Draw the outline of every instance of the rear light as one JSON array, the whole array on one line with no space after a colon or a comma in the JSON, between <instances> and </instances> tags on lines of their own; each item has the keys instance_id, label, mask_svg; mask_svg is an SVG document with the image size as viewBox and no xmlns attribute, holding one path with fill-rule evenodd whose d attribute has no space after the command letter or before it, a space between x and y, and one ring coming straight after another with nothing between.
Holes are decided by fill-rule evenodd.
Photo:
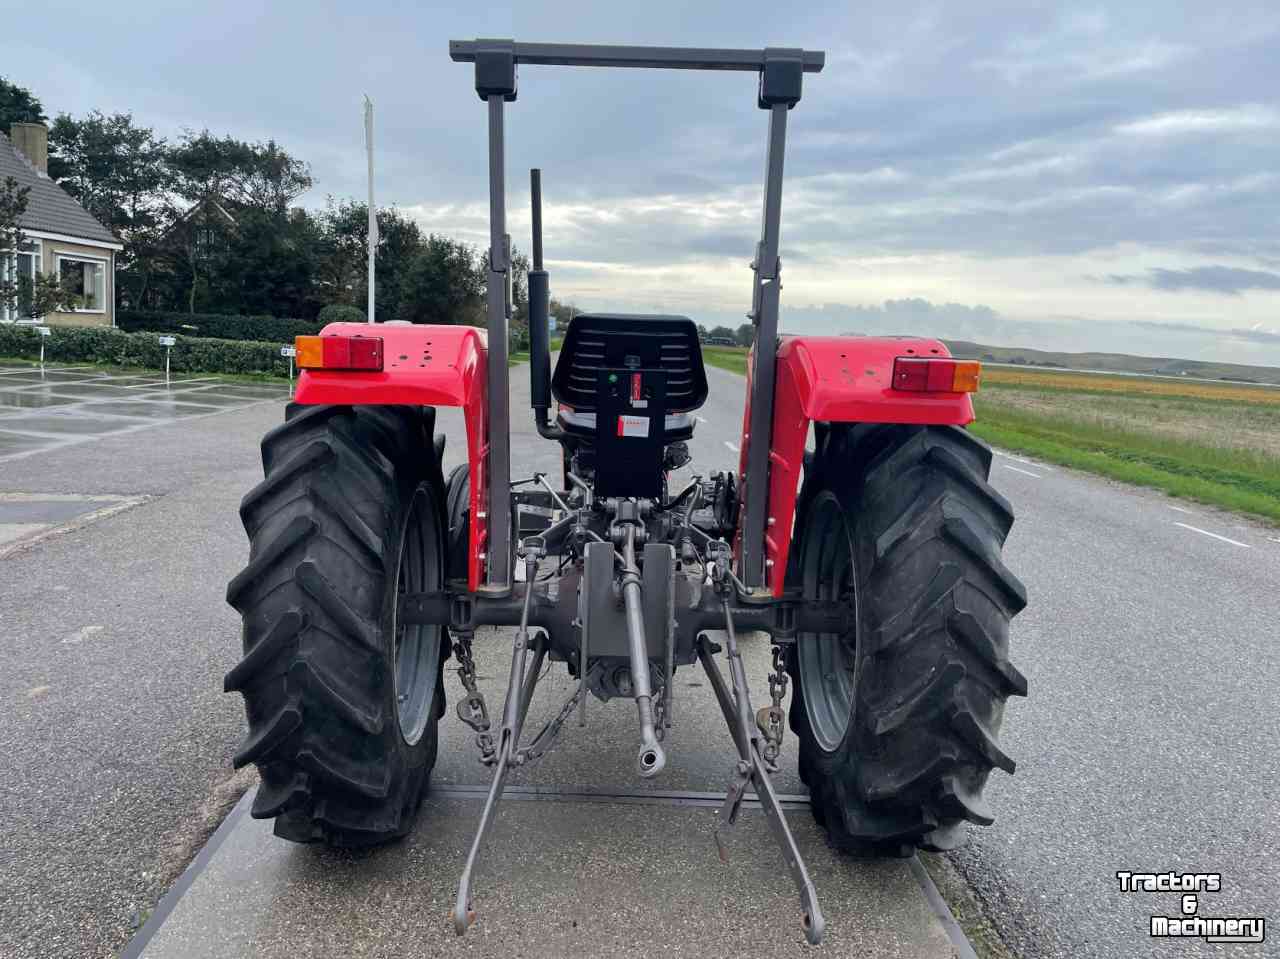
<instances>
[{"instance_id":1,"label":"rear light","mask_svg":"<svg viewBox=\"0 0 1280 959\"><path fill-rule=\"evenodd\" d=\"M295 341L297 366L301 369L352 370L366 370L379 371L383 369L383 340L379 337L329 335L325 336L296 336Z\"/></svg>"},{"instance_id":2,"label":"rear light","mask_svg":"<svg viewBox=\"0 0 1280 959\"><path fill-rule=\"evenodd\" d=\"M892 385L895 390L918 392L977 392L979 385L981 364L976 361L961 361L949 358L936 357L897 357L894 362Z\"/></svg>"}]
</instances>

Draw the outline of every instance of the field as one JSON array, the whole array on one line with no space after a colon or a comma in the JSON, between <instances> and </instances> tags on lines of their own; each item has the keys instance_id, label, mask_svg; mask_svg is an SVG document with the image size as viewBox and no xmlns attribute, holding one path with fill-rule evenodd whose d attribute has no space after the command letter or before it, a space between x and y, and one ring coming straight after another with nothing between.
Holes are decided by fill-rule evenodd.
<instances>
[{"instance_id":1,"label":"field","mask_svg":"<svg viewBox=\"0 0 1280 959\"><path fill-rule=\"evenodd\" d=\"M993 445L1130 483L1161 489L1171 495L1252 514L1280 524L1280 389L1232 382L1202 382L1172 378L1080 373L1048 369L1010 369L985 365L981 391L974 397L978 420L971 429ZM744 374L746 350L727 347L703 347L707 364Z\"/></svg>"},{"instance_id":2,"label":"field","mask_svg":"<svg viewBox=\"0 0 1280 959\"><path fill-rule=\"evenodd\" d=\"M1207 383L1150 378L986 367L983 372L982 388L975 398L977 419L972 431L995 445L1121 480L1161 489L1173 495L1253 514L1280 523L1280 389L1229 383Z\"/></svg>"}]
</instances>

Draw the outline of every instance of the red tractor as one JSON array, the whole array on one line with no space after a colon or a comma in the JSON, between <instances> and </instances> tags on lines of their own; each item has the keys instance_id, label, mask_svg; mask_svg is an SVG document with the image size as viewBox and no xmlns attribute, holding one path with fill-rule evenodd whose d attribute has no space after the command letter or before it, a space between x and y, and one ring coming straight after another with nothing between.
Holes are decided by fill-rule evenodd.
<instances>
[{"instance_id":1,"label":"red tractor","mask_svg":"<svg viewBox=\"0 0 1280 959\"><path fill-rule=\"evenodd\" d=\"M824 927L815 892L771 785L784 732L783 699L791 682L790 720L814 815L841 849L883 856L955 847L968 823L993 822L981 795L990 770L1015 768L996 740L1006 699L1028 688L1007 654L1009 621L1025 604L1025 590L1000 557L1013 518L1009 503L988 484L991 450L967 432L979 371L932 339L778 336L780 193L788 112L800 101L803 75L822 70L824 54L795 49L731 50L537 44L479 40L449 44L453 60L474 63L476 90L489 109L490 222L487 333L467 326L337 323L297 342L300 385L284 422L261 441L265 479L244 498L240 512L251 543L249 564L228 586L228 601L243 614L243 660L226 676L225 689L243 693L250 730L234 761L257 764L262 780L251 811L288 840L358 847L392 840L411 831L436 757L447 659L454 656L465 694L456 708L493 772L492 785L460 883L454 917L460 935L474 920L470 876L509 770L539 757L589 697L634 699L638 721L637 773L657 777L664 767L676 669L703 665L738 750L722 814L731 823L749 786L759 798L800 893L805 935L817 943ZM563 476L511 481L508 367L511 260L505 225L503 119L520 63L748 71L759 74L758 105L770 114L763 222L754 262L751 353L738 468L669 488L670 475L689 460L688 443L708 389L696 326L686 317L585 314L573 317L551 376L538 175L534 170L534 269L529 273L532 405L538 433L563 447ZM505 705L496 727L476 683L471 644L480 625L516 626ZM522 740L524 717L545 661L562 663L575 680L573 696L535 738ZM744 629L768 632L775 647L769 706L753 707L736 636ZM445 478L434 416L438 407L463 409L468 461Z\"/></svg>"}]
</instances>

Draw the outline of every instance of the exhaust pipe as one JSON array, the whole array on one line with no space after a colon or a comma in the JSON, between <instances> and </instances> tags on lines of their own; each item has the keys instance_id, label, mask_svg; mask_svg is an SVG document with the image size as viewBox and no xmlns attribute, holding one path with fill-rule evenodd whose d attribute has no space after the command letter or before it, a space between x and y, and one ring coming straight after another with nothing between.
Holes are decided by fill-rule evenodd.
<instances>
[{"instance_id":1,"label":"exhaust pipe","mask_svg":"<svg viewBox=\"0 0 1280 959\"><path fill-rule=\"evenodd\" d=\"M528 272L531 403L539 433L545 437L556 439L560 438L560 431L547 423L551 404L550 380L549 309L549 276L543 267L541 188L540 168L530 170L532 214L533 269Z\"/></svg>"}]
</instances>

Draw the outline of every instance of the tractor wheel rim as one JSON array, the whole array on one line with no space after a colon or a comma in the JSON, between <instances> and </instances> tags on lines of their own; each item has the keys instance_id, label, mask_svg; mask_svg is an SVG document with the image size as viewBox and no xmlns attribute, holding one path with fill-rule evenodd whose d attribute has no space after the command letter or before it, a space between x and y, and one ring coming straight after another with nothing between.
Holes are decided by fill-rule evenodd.
<instances>
[{"instance_id":1,"label":"tractor wheel rim","mask_svg":"<svg viewBox=\"0 0 1280 959\"><path fill-rule=\"evenodd\" d=\"M834 752L844 739L855 703L856 628L846 633L801 633L797 638L797 661L807 718L817 743L826 752ZM828 492L820 495L810 508L801 561L803 597L812 601L846 601L854 604L856 617L855 571L852 541L843 510L835 496Z\"/></svg>"},{"instance_id":2,"label":"tractor wheel rim","mask_svg":"<svg viewBox=\"0 0 1280 959\"><path fill-rule=\"evenodd\" d=\"M438 685L443 627L439 625L399 624L393 617L393 680L398 724L403 738L410 745L416 744L422 736L436 708L435 695ZM396 593L433 592L443 588L443 569L437 511L426 488L420 485L413 494L400 541L400 554L397 570Z\"/></svg>"}]
</instances>

